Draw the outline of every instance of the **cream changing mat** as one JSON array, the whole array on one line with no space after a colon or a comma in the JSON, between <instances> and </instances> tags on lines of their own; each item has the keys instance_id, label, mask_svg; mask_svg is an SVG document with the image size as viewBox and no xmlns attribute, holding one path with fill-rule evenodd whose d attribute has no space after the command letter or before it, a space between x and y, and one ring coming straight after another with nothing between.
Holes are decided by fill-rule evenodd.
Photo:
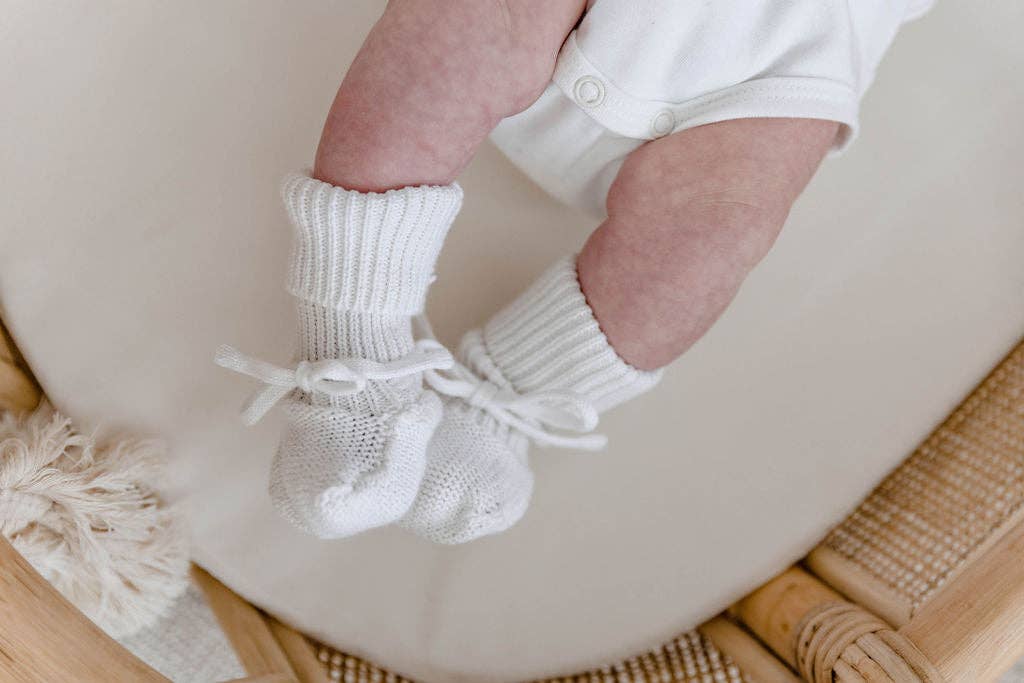
<instances>
[{"instance_id":1,"label":"cream changing mat","mask_svg":"<svg viewBox=\"0 0 1024 683\"><path fill-rule=\"evenodd\" d=\"M669 371L660 388L608 415L601 427L613 445L598 455L536 452L536 498L524 521L511 532L464 547L441 549L393 528L339 542L321 542L295 533L271 512L264 489L277 427L274 420L246 430L236 416L248 384L212 365L212 353L220 342L239 344L265 358L285 360L292 350L292 309L282 287L289 234L275 188L282 173L308 163L335 86L381 6L375 1L284 3L190 1L114 3L103 10L57 2L4 3L0 63L4 108L0 245L0 298L4 319L54 402L83 425L123 425L168 439L174 459L168 493L191 502L195 558L238 592L310 634L403 673L428 681L505 681L578 670L639 652L708 617L801 555L928 432L1024 332L1024 217L1019 180L1024 110L1024 47L1014 35L1024 16L1011 0L976 8L941 2L930 17L905 29L864 105L861 140L842 160L828 162L795 212L775 251L748 281L735 304L709 335ZM488 147L463 177L467 203L443 255L429 310L441 338L448 343L496 309L556 258L580 246L592 222L548 199Z\"/></svg>"}]
</instances>

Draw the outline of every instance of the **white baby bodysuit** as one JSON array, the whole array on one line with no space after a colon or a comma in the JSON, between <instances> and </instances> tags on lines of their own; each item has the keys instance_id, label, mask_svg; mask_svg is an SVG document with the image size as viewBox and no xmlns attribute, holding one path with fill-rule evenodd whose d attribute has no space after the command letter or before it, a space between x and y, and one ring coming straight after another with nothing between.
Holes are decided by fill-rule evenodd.
<instances>
[{"instance_id":1,"label":"white baby bodysuit","mask_svg":"<svg viewBox=\"0 0 1024 683\"><path fill-rule=\"evenodd\" d=\"M789 117L828 119L842 123L834 148L841 151L856 135L859 100L873 79L879 61L902 24L926 12L934 0L591 0L581 21L561 50L550 86L529 109L500 123L491 138L516 165L556 198L601 216L607 191L626 155L646 141L707 123L747 117Z\"/></svg>"}]
</instances>

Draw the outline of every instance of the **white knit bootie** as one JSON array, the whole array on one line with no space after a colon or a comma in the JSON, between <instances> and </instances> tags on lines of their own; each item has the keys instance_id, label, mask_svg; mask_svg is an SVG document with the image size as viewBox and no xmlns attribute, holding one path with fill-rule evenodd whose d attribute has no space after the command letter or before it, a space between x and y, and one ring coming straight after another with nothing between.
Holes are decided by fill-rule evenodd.
<instances>
[{"instance_id":1,"label":"white knit bootie","mask_svg":"<svg viewBox=\"0 0 1024 683\"><path fill-rule=\"evenodd\" d=\"M528 443L565 448L598 449L605 444L602 436L587 433L596 426L598 414L643 392L656 384L662 373L638 371L620 358L605 338L578 284L574 257L558 262L480 330L471 331L462 339L458 355L462 363L445 372L427 371L426 382L446 397L444 417L431 442L427 470L417 499L400 524L433 542L449 544L461 543L505 530L519 520L528 506L534 479L528 464Z\"/></svg>"},{"instance_id":2,"label":"white knit bootie","mask_svg":"<svg viewBox=\"0 0 1024 683\"><path fill-rule=\"evenodd\" d=\"M422 386L422 372L451 367L451 356L437 341L412 339L411 317L421 313L439 249L461 204L462 193L458 185L409 187L380 194L349 191L300 175L292 175L283 183L283 198L294 228L295 242L287 288L296 297L299 323L298 364L292 369L278 368L225 347L218 353L219 364L263 380L268 385L253 397L243 415L251 423L283 398L288 421L271 469L269 491L277 511L301 529L322 538L344 537L398 520L407 512L417 494L425 468L427 446L442 414L440 399Z\"/></svg>"}]
</instances>

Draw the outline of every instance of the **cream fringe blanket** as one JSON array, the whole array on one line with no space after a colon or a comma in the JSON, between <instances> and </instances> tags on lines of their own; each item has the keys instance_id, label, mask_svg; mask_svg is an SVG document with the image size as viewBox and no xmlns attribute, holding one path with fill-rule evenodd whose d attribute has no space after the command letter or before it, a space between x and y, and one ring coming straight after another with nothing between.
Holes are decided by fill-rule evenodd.
<instances>
[{"instance_id":1,"label":"cream fringe blanket","mask_svg":"<svg viewBox=\"0 0 1024 683\"><path fill-rule=\"evenodd\" d=\"M189 562L185 529L173 512L160 503L151 485L159 471L158 448L151 442L127 439L102 442L74 431L69 420L44 403L35 412L23 415L0 412L0 531L40 574L93 621L115 638L127 636L152 624L187 588Z\"/></svg>"}]
</instances>

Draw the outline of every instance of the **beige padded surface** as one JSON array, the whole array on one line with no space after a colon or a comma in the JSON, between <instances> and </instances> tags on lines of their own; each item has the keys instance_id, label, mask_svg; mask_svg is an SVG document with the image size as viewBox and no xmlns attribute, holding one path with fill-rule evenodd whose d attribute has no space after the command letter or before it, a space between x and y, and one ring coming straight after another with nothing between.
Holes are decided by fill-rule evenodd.
<instances>
[{"instance_id":1,"label":"beige padded surface","mask_svg":"<svg viewBox=\"0 0 1024 683\"><path fill-rule=\"evenodd\" d=\"M0 87L4 100L0 219L0 304L3 316L52 399L84 425L115 424L166 437L175 458L167 492L191 502L196 558L238 592L320 639L422 681L513 680L584 670L653 648L700 622L804 553L937 423L1024 332L1024 203L1021 191L1024 45L1017 38L1024 10L1012 0L973 6L947 1L900 37L865 105L862 138L845 158L828 162L797 209L771 257L752 276L724 320L671 371L660 389L607 416L602 425L614 445L600 456L538 452L535 503L521 525L505 535L461 548L435 548L392 529L330 544L301 537L273 516L262 492L277 423L244 431L234 413L249 385L211 365L212 351L224 341L281 361L290 354L292 313L281 283L288 240L275 190L282 172L308 163L336 83L380 6L379 2L123 2L104 7L1 1ZM468 202L443 255L429 310L445 342L484 318L558 257L580 245L591 221L550 201L488 147L463 178Z\"/></svg>"}]
</instances>

